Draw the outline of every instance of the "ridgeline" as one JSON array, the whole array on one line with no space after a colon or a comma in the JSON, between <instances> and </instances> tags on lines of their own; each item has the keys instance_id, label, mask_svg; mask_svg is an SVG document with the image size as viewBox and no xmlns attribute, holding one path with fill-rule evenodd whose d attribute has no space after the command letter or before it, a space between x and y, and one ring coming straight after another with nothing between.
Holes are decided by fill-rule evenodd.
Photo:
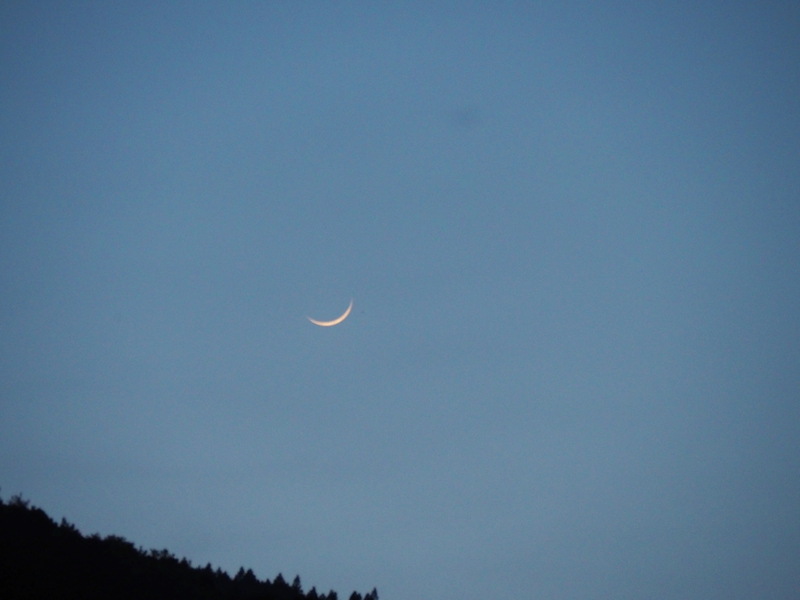
<instances>
[{"instance_id":1,"label":"ridgeline","mask_svg":"<svg viewBox=\"0 0 800 600\"><path fill-rule=\"evenodd\" d=\"M318 594L315 589L303 592L299 576L289 585L279 573L274 580L259 581L251 570L241 569L233 578L219 569L213 570L210 564L204 567L194 567L185 558L180 560L166 550L143 550L121 537L111 535L103 538L98 535L84 536L65 519L58 525L42 510L32 506L18 495L6 503L0 497L0 598L7 600L69 599L188 600L338 600L337 592ZM351 593L350 600L378 600L378 592L374 589L364 596L357 592Z\"/></svg>"}]
</instances>

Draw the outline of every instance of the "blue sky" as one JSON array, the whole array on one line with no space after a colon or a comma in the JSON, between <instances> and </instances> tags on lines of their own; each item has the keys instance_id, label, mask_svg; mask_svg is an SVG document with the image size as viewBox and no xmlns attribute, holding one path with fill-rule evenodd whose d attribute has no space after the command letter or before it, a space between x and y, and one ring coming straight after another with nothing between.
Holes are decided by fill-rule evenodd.
<instances>
[{"instance_id":1,"label":"blue sky","mask_svg":"<svg viewBox=\"0 0 800 600\"><path fill-rule=\"evenodd\" d=\"M800 586L800 195L800 14L796 3L187 3L4 3L0 10L0 485L4 497L20 492L57 518L65 516L83 531L113 534L233 571L243 564L262 578L300 574L306 589L379 590L382 600L422 598L789 598ZM317 328L305 318L333 319L354 299L353 313L337 327Z\"/></svg>"}]
</instances>

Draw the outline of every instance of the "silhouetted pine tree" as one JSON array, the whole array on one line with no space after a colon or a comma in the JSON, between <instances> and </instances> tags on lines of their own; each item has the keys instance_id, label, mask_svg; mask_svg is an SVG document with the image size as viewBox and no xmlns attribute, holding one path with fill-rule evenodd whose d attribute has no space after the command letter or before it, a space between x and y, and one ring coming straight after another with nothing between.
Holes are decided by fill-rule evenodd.
<instances>
[{"instance_id":1,"label":"silhouetted pine tree","mask_svg":"<svg viewBox=\"0 0 800 600\"><path fill-rule=\"evenodd\" d=\"M293 581L292 585L292 589L294 593L298 596L302 597L303 595L302 587L301 582L299 575L297 575Z\"/></svg>"}]
</instances>

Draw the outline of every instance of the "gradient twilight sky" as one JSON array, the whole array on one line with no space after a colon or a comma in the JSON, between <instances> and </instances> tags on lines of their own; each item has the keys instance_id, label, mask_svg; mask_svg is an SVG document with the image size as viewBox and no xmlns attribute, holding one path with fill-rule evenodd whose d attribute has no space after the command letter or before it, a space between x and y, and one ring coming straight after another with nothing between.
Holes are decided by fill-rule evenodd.
<instances>
[{"instance_id":1,"label":"gradient twilight sky","mask_svg":"<svg viewBox=\"0 0 800 600\"><path fill-rule=\"evenodd\" d=\"M800 585L800 85L800 4L793 2L535 2L451 3L5 2L0 5L0 484L3 498L19 492L59 520L63 515L86 533L119 534L146 548L160 548L232 571L250 566L260 578L300 574L305 588L367 591L376 585L382 600L491 598L704 599L795 598ZM305 318L333 319L353 298L353 314L337 327L317 328Z\"/></svg>"}]
</instances>

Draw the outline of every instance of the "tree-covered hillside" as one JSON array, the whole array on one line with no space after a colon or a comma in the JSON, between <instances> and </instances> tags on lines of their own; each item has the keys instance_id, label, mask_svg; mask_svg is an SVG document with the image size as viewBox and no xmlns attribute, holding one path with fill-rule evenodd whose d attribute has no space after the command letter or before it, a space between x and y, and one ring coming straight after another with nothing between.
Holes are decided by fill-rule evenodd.
<instances>
[{"instance_id":1,"label":"tree-covered hillside","mask_svg":"<svg viewBox=\"0 0 800 600\"><path fill-rule=\"evenodd\" d=\"M135 600L243 599L264 600L339 600L335 591L319 595L314 588L303 592L299 576L289 585L279 573L273 581L259 581L251 570L240 569L233 578L219 569L213 570L210 564L204 567L194 567L185 558L180 560L166 550L145 551L121 537L113 536L102 538L98 535L84 536L65 519L58 525L42 510L15 496L7 503L0 499L0 597L6 600L63 599L104 599L115 598ZM351 593L350 600L378 600L378 592L374 589L363 597L357 592Z\"/></svg>"}]
</instances>

